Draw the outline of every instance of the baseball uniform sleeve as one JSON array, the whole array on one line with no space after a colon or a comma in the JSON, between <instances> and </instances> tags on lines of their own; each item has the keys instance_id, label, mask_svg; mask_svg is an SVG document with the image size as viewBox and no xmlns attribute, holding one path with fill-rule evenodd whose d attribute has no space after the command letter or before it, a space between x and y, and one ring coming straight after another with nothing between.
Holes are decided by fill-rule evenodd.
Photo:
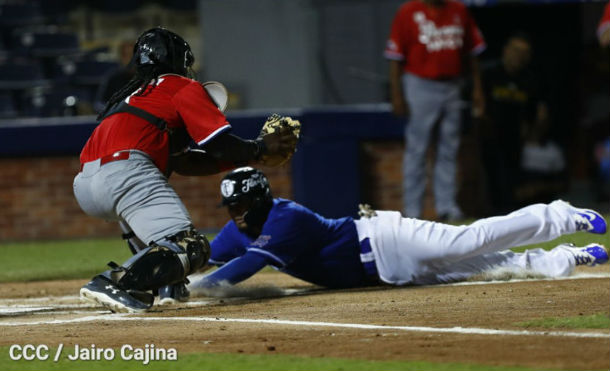
<instances>
[{"instance_id":1,"label":"baseball uniform sleeve","mask_svg":"<svg viewBox=\"0 0 610 371\"><path fill-rule=\"evenodd\" d=\"M384 57L388 59L401 61L406 59L406 46L409 36L407 30L408 26L407 25L408 20L406 7L403 5L396 14L392 23L389 37L386 43L386 47L384 51Z\"/></svg>"},{"instance_id":2,"label":"baseball uniform sleeve","mask_svg":"<svg viewBox=\"0 0 610 371\"><path fill-rule=\"evenodd\" d=\"M270 264L278 268L282 268L294 261L300 254L308 248L308 243L313 222L307 213L298 209L290 208L274 214L265 224L261 235L247 247L248 251L266 256Z\"/></svg>"},{"instance_id":3,"label":"baseball uniform sleeve","mask_svg":"<svg viewBox=\"0 0 610 371\"><path fill-rule=\"evenodd\" d=\"M200 146L206 143L219 134L230 129L231 127L225 116L214 103L205 90L202 85L194 81L184 87L177 93L173 96L172 101L178 113L181 117L191 138Z\"/></svg>"},{"instance_id":4,"label":"baseball uniform sleeve","mask_svg":"<svg viewBox=\"0 0 610 371\"><path fill-rule=\"evenodd\" d=\"M247 279L263 268L268 264L267 258L264 255L248 252L242 256L233 259L229 262L211 273L205 276L198 282L194 284L196 287L207 288L216 286L223 282L230 284L235 284Z\"/></svg>"},{"instance_id":5,"label":"baseball uniform sleeve","mask_svg":"<svg viewBox=\"0 0 610 371\"><path fill-rule=\"evenodd\" d=\"M209 264L220 266L246 253L245 247L249 241L243 242L241 234L233 221L229 221L212 241L211 244L211 256L209 260Z\"/></svg>"}]
</instances>

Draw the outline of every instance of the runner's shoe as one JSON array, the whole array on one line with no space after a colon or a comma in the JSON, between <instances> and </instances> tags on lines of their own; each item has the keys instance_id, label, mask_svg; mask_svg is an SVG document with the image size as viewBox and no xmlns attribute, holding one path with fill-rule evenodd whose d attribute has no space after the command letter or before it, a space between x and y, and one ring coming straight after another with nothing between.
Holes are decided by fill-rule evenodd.
<instances>
[{"instance_id":1,"label":"runner's shoe","mask_svg":"<svg viewBox=\"0 0 610 371\"><path fill-rule=\"evenodd\" d=\"M588 245L584 247L577 247L571 246L567 244L563 246L571 252L574 256L576 265L578 266L582 265L593 266L606 263L609 259L608 253L604 246L599 244L594 243Z\"/></svg>"},{"instance_id":2,"label":"runner's shoe","mask_svg":"<svg viewBox=\"0 0 610 371\"><path fill-rule=\"evenodd\" d=\"M585 231L590 233L601 234L605 234L607 229L607 225L605 220L600 214L595 211L588 209L582 209L574 208L578 211L573 216L578 231Z\"/></svg>"}]
</instances>

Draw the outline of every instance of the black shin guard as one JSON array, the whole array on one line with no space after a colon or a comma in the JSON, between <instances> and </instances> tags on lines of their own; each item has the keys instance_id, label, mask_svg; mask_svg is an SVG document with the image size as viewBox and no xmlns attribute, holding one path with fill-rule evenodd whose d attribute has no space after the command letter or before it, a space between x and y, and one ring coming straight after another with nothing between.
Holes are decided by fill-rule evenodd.
<instances>
[{"instance_id":1,"label":"black shin guard","mask_svg":"<svg viewBox=\"0 0 610 371\"><path fill-rule=\"evenodd\" d=\"M188 275L196 271L206 263L209 257L210 249L208 239L192 230L179 233L144 249L140 251L120 266L113 262L109 263L112 269L106 273L120 288L146 291L155 290L163 286L183 281Z\"/></svg>"},{"instance_id":2,"label":"black shin guard","mask_svg":"<svg viewBox=\"0 0 610 371\"><path fill-rule=\"evenodd\" d=\"M185 278L188 272L188 260L184 251L176 246L174 250L164 246L150 246L136 254L120 266L114 263L109 263L112 269L110 272L111 279L119 286L126 289L132 289L145 291L158 289L159 287L181 281Z\"/></svg>"}]
</instances>

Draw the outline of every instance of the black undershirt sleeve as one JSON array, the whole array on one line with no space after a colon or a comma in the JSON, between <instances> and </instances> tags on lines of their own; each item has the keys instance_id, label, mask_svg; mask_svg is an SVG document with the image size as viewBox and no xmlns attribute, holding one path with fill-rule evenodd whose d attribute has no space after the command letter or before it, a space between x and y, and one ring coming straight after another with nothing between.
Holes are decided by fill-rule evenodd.
<instances>
[{"instance_id":1,"label":"black undershirt sleeve","mask_svg":"<svg viewBox=\"0 0 610 371\"><path fill-rule=\"evenodd\" d=\"M259 159L265 150L263 140L247 140L226 132L220 134L208 143L204 144L201 148L211 155L211 156L220 161L226 161L238 163Z\"/></svg>"}]
</instances>

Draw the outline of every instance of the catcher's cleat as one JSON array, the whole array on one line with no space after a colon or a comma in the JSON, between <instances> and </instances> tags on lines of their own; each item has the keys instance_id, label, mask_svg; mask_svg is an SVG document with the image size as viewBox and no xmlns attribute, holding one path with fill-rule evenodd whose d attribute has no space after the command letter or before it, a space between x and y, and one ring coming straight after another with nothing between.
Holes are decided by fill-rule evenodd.
<instances>
[{"instance_id":1,"label":"catcher's cleat","mask_svg":"<svg viewBox=\"0 0 610 371\"><path fill-rule=\"evenodd\" d=\"M101 275L97 275L87 284L81 288L80 293L81 298L100 304L113 312L132 313L141 313L145 312L152 307L153 299L152 295L145 292L137 291L129 291L121 289L109 279Z\"/></svg>"},{"instance_id":2,"label":"catcher's cleat","mask_svg":"<svg viewBox=\"0 0 610 371\"><path fill-rule=\"evenodd\" d=\"M159 293L159 305L168 305L175 304L178 302L184 302L188 301L190 294L189 290L187 288L185 282L174 284L161 287L158 291Z\"/></svg>"},{"instance_id":3,"label":"catcher's cleat","mask_svg":"<svg viewBox=\"0 0 610 371\"><path fill-rule=\"evenodd\" d=\"M572 245L567 245L567 244L563 246L571 252L574 256L576 265L578 266L582 265L593 266L606 263L609 259L608 253L603 245L593 243L588 245L584 247L575 247Z\"/></svg>"},{"instance_id":4,"label":"catcher's cleat","mask_svg":"<svg viewBox=\"0 0 610 371\"><path fill-rule=\"evenodd\" d=\"M590 233L601 234L606 233L607 227L606 221L604 219L600 214L592 210L588 209L578 209L577 213L573 217L578 231L585 231Z\"/></svg>"}]
</instances>

